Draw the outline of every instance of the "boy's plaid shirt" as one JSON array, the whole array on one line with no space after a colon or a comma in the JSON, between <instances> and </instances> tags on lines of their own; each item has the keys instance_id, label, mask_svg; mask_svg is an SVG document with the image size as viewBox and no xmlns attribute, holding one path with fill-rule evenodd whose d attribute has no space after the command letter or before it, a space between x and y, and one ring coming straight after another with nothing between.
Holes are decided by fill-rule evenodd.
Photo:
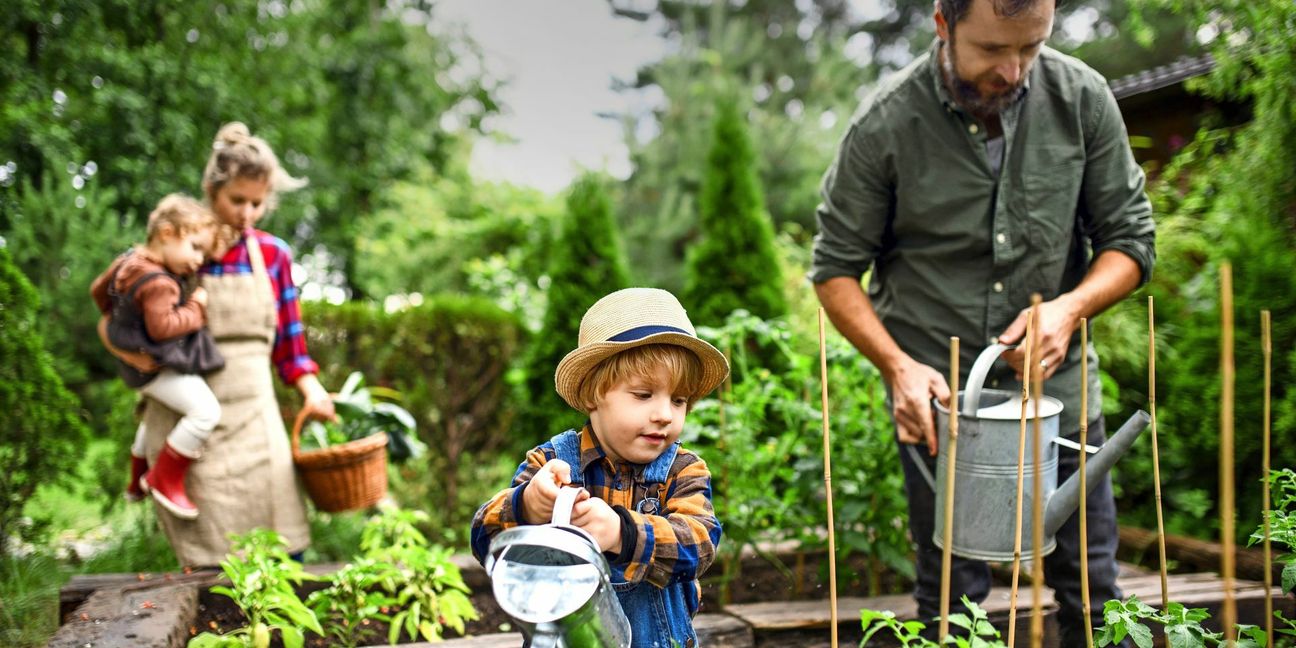
<instances>
[{"instance_id":1,"label":"boy's plaid shirt","mask_svg":"<svg viewBox=\"0 0 1296 648\"><path fill-rule=\"evenodd\" d=\"M639 531L629 562L620 566L626 582L637 583L645 580L662 589L673 583L693 581L695 595L700 598L700 585L696 580L713 562L722 530L712 508L710 474L704 461L693 452L680 448L659 494L639 479L643 467L625 463L614 465L602 450L588 424L580 432L581 466L573 466L584 478L584 487L593 495L613 506L621 505L629 511ZM523 487L542 466L558 455L550 441L530 451L515 475L511 487L497 494L476 512L472 530L472 549L479 562L487 555L491 538L500 531L524 524L519 515ZM650 495L662 499L660 515L643 514L636 509Z\"/></svg>"},{"instance_id":2,"label":"boy's plaid shirt","mask_svg":"<svg viewBox=\"0 0 1296 648\"><path fill-rule=\"evenodd\" d=\"M278 318L271 359L283 381L291 386L304 374L318 374L319 368L308 353L300 312L299 294L292 277L292 251L284 241L268 233L258 230L252 230L259 244L276 300ZM209 262L200 269L200 273L213 276L251 274L252 270L247 245L247 237L243 237L218 261Z\"/></svg>"}]
</instances>

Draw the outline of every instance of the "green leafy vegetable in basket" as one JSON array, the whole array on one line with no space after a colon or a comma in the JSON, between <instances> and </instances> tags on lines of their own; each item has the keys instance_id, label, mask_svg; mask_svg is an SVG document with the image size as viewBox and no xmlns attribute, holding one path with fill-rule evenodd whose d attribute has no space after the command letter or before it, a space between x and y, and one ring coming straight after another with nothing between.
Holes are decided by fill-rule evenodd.
<instances>
[{"instance_id":1,"label":"green leafy vegetable in basket","mask_svg":"<svg viewBox=\"0 0 1296 648\"><path fill-rule=\"evenodd\" d=\"M383 431L388 435L387 451L391 462L400 463L419 456L427 449L416 437L416 421L409 412L397 404L403 397L398 391L380 386L364 387L364 377L357 371L349 375L342 388L333 398L336 413L339 420L335 422L312 421L303 426L299 448L303 451L317 450L364 438Z\"/></svg>"}]
</instances>

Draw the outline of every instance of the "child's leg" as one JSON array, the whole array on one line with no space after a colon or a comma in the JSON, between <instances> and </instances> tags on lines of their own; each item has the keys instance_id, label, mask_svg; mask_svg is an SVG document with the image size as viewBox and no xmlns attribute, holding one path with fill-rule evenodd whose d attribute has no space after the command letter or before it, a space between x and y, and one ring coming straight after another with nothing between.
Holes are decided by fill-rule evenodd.
<instances>
[{"instance_id":1,"label":"child's leg","mask_svg":"<svg viewBox=\"0 0 1296 648\"><path fill-rule=\"evenodd\" d=\"M137 428L136 434L130 450L131 456L131 465L129 482L125 494L126 499L131 502L136 502L144 499L145 493L140 484L140 478L144 475L148 468L146 457L145 436L145 426L141 423Z\"/></svg>"},{"instance_id":2,"label":"child's leg","mask_svg":"<svg viewBox=\"0 0 1296 648\"><path fill-rule=\"evenodd\" d=\"M184 482L190 462L201 454L203 446L220 419L220 406L215 396L202 378L191 374L181 374L165 368L158 377L142 388L141 392L181 414L181 418L167 437L167 442L153 467L141 480L143 487L150 490L158 504L178 517L192 519L198 515L197 509L185 492Z\"/></svg>"},{"instance_id":3,"label":"child's leg","mask_svg":"<svg viewBox=\"0 0 1296 648\"><path fill-rule=\"evenodd\" d=\"M157 377L140 389L141 393L160 402L182 416L167 437L167 443L180 454L191 459L199 456L207 439L220 420L220 405L214 394L201 376L193 374L183 374L164 368Z\"/></svg>"},{"instance_id":4,"label":"child's leg","mask_svg":"<svg viewBox=\"0 0 1296 648\"><path fill-rule=\"evenodd\" d=\"M138 426L130 451L132 458L140 458L142 459L147 457L147 452L145 440L146 436L146 429L143 423Z\"/></svg>"}]
</instances>

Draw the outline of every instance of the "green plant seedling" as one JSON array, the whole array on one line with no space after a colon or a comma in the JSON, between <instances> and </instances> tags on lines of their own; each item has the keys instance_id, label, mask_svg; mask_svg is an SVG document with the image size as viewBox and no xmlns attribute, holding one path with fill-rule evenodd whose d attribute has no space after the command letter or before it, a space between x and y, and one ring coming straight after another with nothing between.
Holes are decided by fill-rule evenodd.
<instances>
[{"instance_id":1,"label":"green plant seedling","mask_svg":"<svg viewBox=\"0 0 1296 648\"><path fill-rule=\"evenodd\" d=\"M304 644L304 629L323 635L323 631L314 612L304 604L296 594L294 586L306 581L318 580L287 554L286 541L275 531L256 528L246 534L233 536L232 553L220 564L232 587L214 586L210 591L230 597L248 619L246 626L221 635L205 632L189 640L189 648L222 648L240 646L268 648L274 630L280 631L284 648L301 648Z\"/></svg>"}]
</instances>

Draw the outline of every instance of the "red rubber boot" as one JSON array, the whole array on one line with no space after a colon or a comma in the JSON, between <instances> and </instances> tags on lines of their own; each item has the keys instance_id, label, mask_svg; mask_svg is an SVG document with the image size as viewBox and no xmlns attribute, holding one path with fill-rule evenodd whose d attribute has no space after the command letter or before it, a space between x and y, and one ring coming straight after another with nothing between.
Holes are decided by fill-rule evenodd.
<instances>
[{"instance_id":1,"label":"red rubber boot","mask_svg":"<svg viewBox=\"0 0 1296 648\"><path fill-rule=\"evenodd\" d=\"M142 488L150 492L159 504L176 516L185 519L195 519L198 515L198 509L187 496L184 486L184 479L192 460L180 454L168 443L163 449L155 465L141 479Z\"/></svg>"},{"instance_id":2,"label":"red rubber boot","mask_svg":"<svg viewBox=\"0 0 1296 648\"><path fill-rule=\"evenodd\" d=\"M124 495L126 500L130 502L137 502L143 500L147 494L140 484L140 479L148 469L148 464L146 459L132 455L131 457L130 480Z\"/></svg>"}]
</instances>

